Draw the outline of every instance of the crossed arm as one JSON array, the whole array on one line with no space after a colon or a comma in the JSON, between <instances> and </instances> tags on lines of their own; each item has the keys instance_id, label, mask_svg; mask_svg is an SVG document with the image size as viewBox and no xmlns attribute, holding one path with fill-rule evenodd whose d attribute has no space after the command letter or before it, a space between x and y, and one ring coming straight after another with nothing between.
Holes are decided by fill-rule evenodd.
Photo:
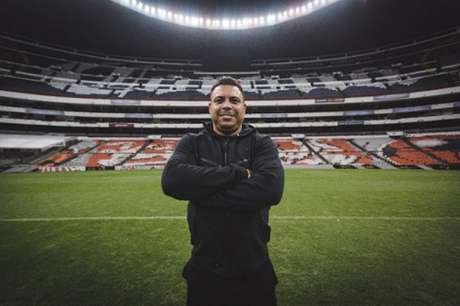
<instances>
[{"instance_id":1,"label":"crossed arm","mask_svg":"<svg viewBox=\"0 0 460 306\"><path fill-rule=\"evenodd\" d=\"M162 178L162 185L164 193L180 200L191 200L195 205L241 211L250 211L280 203L284 185L284 172L278 157L278 153L272 141L268 137L262 138L256 146L256 152L250 179L246 169L236 164L225 166L202 167L196 164L189 135L183 137L178 144L174 153L165 167Z\"/></svg>"}]
</instances>

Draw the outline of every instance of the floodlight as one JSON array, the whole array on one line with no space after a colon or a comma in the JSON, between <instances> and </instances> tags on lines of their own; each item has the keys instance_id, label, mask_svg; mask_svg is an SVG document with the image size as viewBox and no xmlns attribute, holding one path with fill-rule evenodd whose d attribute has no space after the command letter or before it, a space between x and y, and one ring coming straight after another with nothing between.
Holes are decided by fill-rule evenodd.
<instances>
[{"instance_id":1,"label":"floodlight","mask_svg":"<svg viewBox=\"0 0 460 306\"><path fill-rule=\"evenodd\" d=\"M265 19L262 15L259 19L260 26L261 25L265 25Z\"/></svg>"},{"instance_id":2,"label":"floodlight","mask_svg":"<svg viewBox=\"0 0 460 306\"><path fill-rule=\"evenodd\" d=\"M212 16L191 16L182 12L169 10L166 8L155 7L145 3L145 0L110 0L123 6L136 11L147 16L176 24L185 26L209 29L218 30L222 29L227 30L232 29L236 29L240 30L274 25L307 15L326 6L339 1L340 0L314 0L306 1L303 5L294 7L286 8L283 10L271 12L263 16L257 14L254 16L247 16L241 17L235 16L232 18L224 17L221 19L212 18Z\"/></svg>"},{"instance_id":3,"label":"floodlight","mask_svg":"<svg viewBox=\"0 0 460 306\"><path fill-rule=\"evenodd\" d=\"M267 20L269 24L272 24L276 23L276 17L277 19L276 15L272 14L268 16L267 19Z\"/></svg>"},{"instance_id":4,"label":"floodlight","mask_svg":"<svg viewBox=\"0 0 460 306\"><path fill-rule=\"evenodd\" d=\"M191 23L191 25L196 27L196 25L197 27L199 23L199 19L196 17L191 17L190 25Z\"/></svg>"}]
</instances>

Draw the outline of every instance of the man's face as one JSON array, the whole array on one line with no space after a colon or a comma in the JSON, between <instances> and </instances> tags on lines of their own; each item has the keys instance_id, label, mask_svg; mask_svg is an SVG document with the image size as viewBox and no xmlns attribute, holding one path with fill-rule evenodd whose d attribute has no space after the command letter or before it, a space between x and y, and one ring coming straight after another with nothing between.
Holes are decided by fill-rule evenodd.
<instances>
[{"instance_id":1,"label":"man's face","mask_svg":"<svg viewBox=\"0 0 460 306\"><path fill-rule=\"evenodd\" d=\"M230 135L236 133L241 128L246 112L246 105L242 94L238 87L231 85L218 85L211 94L211 100L209 104L209 110L215 131L221 134Z\"/></svg>"}]
</instances>

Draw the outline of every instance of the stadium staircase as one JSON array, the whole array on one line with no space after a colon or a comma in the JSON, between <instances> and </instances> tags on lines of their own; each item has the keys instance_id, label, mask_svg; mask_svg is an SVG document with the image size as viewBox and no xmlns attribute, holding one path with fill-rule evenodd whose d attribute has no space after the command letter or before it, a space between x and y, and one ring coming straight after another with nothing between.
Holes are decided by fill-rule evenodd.
<instances>
[{"instance_id":1,"label":"stadium staircase","mask_svg":"<svg viewBox=\"0 0 460 306\"><path fill-rule=\"evenodd\" d=\"M358 149L370 156L374 157L374 160L379 162L373 164L376 167L382 169L393 169L397 168L397 165L396 165L389 160L386 159L378 155L373 152L367 150L363 147L359 145L352 139L351 140L350 138L349 143Z\"/></svg>"},{"instance_id":2,"label":"stadium staircase","mask_svg":"<svg viewBox=\"0 0 460 306\"><path fill-rule=\"evenodd\" d=\"M135 152L128 155L128 157L118 164L114 166L121 166L132 159L134 157L141 152L149 145L150 145L152 141L150 140L146 141L145 141L143 145Z\"/></svg>"},{"instance_id":3,"label":"stadium staircase","mask_svg":"<svg viewBox=\"0 0 460 306\"><path fill-rule=\"evenodd\" d=\"M75 159L80 156L81 153L76 153L75 156L73 156L67 159L62 161L63 162L56 163L56 166L59 166L63 164L71 161ZM95 144L94 146L90 148L86 151L84 152L89 152L96 148L99 144ZM72 145L68 146L64 149L69 149Z\"/></svg>"},{"instance_id":4,"label":"stadium staircase","mask_svg":"<svg viewBox=\"0 0 460 306\"><path fill-rule=\"evenodd\" d=\"M312 146L310 146L310 145L306 139L301 139L302 143L315 155L324 162L324 164L332 166L330 162L320 154L321 150L317 151L314 150Z\"/></svg>"},{"instance_id":5,"label":"stadium staircase","mask_svg":"<svg viewBox=\"0 0 460 306\"><path fill-rule=\"evenodd\" d=\"M339 92L341 96L345 97L349 96L347 94L343 92L344 91L339 88L339 87L335 87L335 89Z\"/></svg>"}]
</instances>

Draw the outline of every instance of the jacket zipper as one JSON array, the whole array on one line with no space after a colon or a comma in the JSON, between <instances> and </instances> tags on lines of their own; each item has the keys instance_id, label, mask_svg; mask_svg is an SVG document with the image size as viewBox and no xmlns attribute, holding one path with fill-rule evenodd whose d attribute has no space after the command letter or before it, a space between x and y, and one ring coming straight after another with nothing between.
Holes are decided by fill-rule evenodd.
<instances>
[{"instance_id":1,"label":"jacket zipper","mask_svg":"<svg viewBox=\"0 0 460 306\"><path fill-rule=\"evenodd\" d=\"M224 166L228 165L228 140L229 142L228 138L225 138L224 141L223 151L224 155Z\"/></svg>"}]
</instances>

